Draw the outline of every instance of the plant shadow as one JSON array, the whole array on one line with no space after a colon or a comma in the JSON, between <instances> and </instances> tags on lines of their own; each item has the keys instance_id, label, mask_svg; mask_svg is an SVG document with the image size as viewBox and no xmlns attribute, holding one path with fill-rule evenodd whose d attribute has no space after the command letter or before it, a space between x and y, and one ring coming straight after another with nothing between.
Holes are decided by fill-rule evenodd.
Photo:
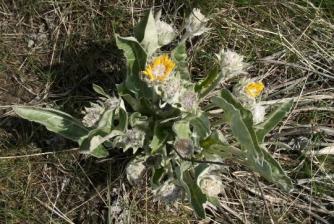
<instances>
[{"instance_id":1,"label":"plant shadow","mask_svg":"<svg viewBox=\"0 0 334 224\"><path fill-rule=\"evenodd\" d=\"M122 75L125 71L122 52L118 49L114 42L90 42L82 46L72 46L59 53L59 62L55 63L51 66L46 66L40 69L41 73L48 79L48 83L51 83L50 87L43 102L53 108L59 109L80 119L81 118L84 107L89 105L89 103L98 99L98 94L93 91L92 86L93 83L102 87L105 91L111 95L115 94L116 85L122 81ZM35 146L45 152L62 150L76 146L76 144L56 134L49 131L41 125L13 116L2 116L0 119L0 131L6 138L0 140L0 145L7 149L17 150L18 146L31 145Z\"/></svg>"}]
</instances>

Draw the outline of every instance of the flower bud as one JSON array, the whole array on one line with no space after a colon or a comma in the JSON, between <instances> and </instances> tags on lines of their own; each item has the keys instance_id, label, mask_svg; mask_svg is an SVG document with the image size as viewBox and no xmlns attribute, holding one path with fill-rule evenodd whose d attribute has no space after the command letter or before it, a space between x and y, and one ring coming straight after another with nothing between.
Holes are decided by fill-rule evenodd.
<instances>
[{"instance_id":1,"label":"flower bud","mask_svg":"<svg viewBox=\"0 0 334 224\"><path fill-rule=\"evenodd\" d=\"M83 112L84 116L82 120L82 122L85 126L90 127L92 127L96 125L96 124L99 120L104 110L104 108L100 105L96 103L90 103L90 107L85 107L85 109Z\"/></svg>"},{"instance_id":2,"label":"flower bud","mask_svg":"<svg viewBox=\"0 0 334 224\"><path fill-rule=\"evenodd\" d=\"M112 97L110 98L99 98L101 99L96 102L98 103L90 103L90 107L85 107L85 109L82 113L84 114L83 120L82 121L85 126L90 127L94 127L97 123L106 109L112 109L110 110L116 109L120 102L116 97Z\"/></svg>"},{"instance_id":3,"label":"flower bud","mask_svg":"<svg viewBox=\"0 0 334 224\"><path fill-rule=\"evenodd\" d=\"M172 26L164 21L158 20L156 22L156 27L158 35L158 43L161 47L162 46L166 45L173 41L176 35L176 33Z\"/></svg>"},{"instance_id":4,"label":"flower bud","mask_svg":"<svg viewBox=\"0 0 334 224\"><path fill-rule=\"evenodd\" d=\"M264 121L265 113L265 109L267 109L263 106L259 104L255 104L252 109L251 111L253 116L253 120L254 124L256 124L260 123Z\"/></svg>"},{"instance_id":5,"label":"flower bud","mask_svg":"<svg viewBox=\"0 0 334 224\"><path fill-rule=\"evenodd\" d=\"M216 175L206 175L208 176L204 176L200 181L200 187L204 194L205 193L207 196L212 197L217 197L223 190L223 186L222 181L220 177Z\"/></svg>"},{"instance_id":6,"label":"flower bud","mask_svg":"<svg viewBox=\"0 0 334 224\"><path fill-rule=\"evenodd\" d=\"M142 148L144 144L145 138L146 133L138 128L134 127L136 128L129 129L126 131L124 135L121 135L114 138L113 143L113 147L123 148L123 151L127 151L130 148L132 148L134 154L140 148Z\"/></svg>"},{"instance_id":7,"label":"flower bud","mask_svg":"<svg viewBox=\"0 0 334 224\"><path fill-rule=\"evenodd\" d=\"M247 64L243 62L243 56L242 56L235 52L228 50L224 51L223 49L219 54L216 54L217 57L220 63L221 68L224 76L223 78L225 79L229 79L241 74L245 74L244 70L247 65Z\"/></svg>"},{"instance_id":8,"label":"flower bud","mask_svg":"<svg viewBox=\"0 0 334 224\"><path fill-rule=\"evenodd\" d=\"M184 158L189 158L193 154L194 150L193 142L189 139L179 139L175 142L174 146L176 151Z\"/></svg>"},{"instance_id":9,"label":"flower bud","mask_svg":"<svg viewBox=\"0 0 334 224\"><path fill-rule=\"evenodd\" d=\"M188 111L188 112L193 110L196 109L198 101L197 94L193 91L189 90L185 90L180 96L180 103L183 110Z\"/></svg>"},{"instance_id":10,"label":"flower bud","mask_svg":"<svg viewBox=\"0 0 334 224\"><path fill-rule=\"evenodd\" d=\"M130 184L134 185L140 183L141 177L142 177L144 173L146 168L144 164L144 159L139 159L137 158L129 162L126 168L126 172L127 178Z\"/></svg>"},{"instance_id":11,"label":"flower bud","mask_svg":"<svg viewBox=\"0 0 334 224\"><path fill-rule=\"evenodd\" d=\"M177 199L181 198L183 189L179 186L175 184L171 181L166 181L155 193L161 201L163 201L166 203L172 203L176 201Z\"/></svg>"}]
</instances>

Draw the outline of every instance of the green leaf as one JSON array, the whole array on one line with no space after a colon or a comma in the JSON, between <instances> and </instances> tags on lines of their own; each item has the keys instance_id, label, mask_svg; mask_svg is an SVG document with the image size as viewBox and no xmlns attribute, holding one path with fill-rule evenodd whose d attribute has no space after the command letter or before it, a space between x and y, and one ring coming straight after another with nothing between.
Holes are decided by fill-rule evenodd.
<instances>
[{"instance_id":1,"label":"green leaf","mask_svg":"<svg viewBox=\"0 0 334 224\"><path fill-rule=\"evenodd\" d=\"M288 190L292 188L292 183L289 177L287 177L279 164L264 148L260 147L254 130L252 126L252 117L248 115L247 110L243 108L240 104L234 101L231 97L231 95L224 92L224 95L222 92L222 97L214 97L212 101L216 105L223 109L227 119L231 126L232 133L241 145L241 150L245 152L246 159L244 161L245 164L254 171L259 173L269 181L277 184L283 188L283 189Z\"/></svg>"},{"instance_id":2,"label":"green leaf","mask_svg":"<svg viewBox=\"0 0 334 224\"><path fill-rule=\"evenodd\" d=\"M131 71L135 72L139 72L145 68L146 60L147 56L144 49L141 46L135 38L131 37L122 37L118 35L116 35L116 43L118 48L122 50L123 50L125 56L127 60L127 63Z\"/></svg>"},{"instance_id":3,"label":"green leaf","mask_svg":"<svg viewBox=\"0 0 334 224\"><path fill-rule=\"evenodd\" d=\"M240 111L242 118L246 124L247 126L251 127L253 126L253 122L252 113L248 110L242 106L242 105L231 93L231 92L225 89L221 91L221 97L225 99L228 103L232 104L236 109ZM231 120L231 118L227 117L231 114L227 113L225 118L228 120Z\"/></svg>"},{"instance_id":4,"label":"green leaf","mask_svg":"<svg viewBox=\"0 0 334 224\"><path fill-rule=\"evenodd\" d=\"M191 134L190 125L189 121L185 120L180 120L182 121L175 122L173 126L173 130L175 134L176 134L179 139L189 139L191 138Z\"/></svg>"},{"instance_id":5,"label":"green leaf","mask_svg":"<svg viewBox=\"0 0 334 224\"><path fill-rule=\"evenodd\" d=\"M116 128L115 126L115 129L119 130L123 132L125 132L127 130L128 126L128 115L127 113L123 108L119 107L119 111L118 115L119 122Z\"/></svg>"},{"instance_id":6,"label":"green leaf","mask_svg":"<svg viewBox=\"0 0 334 224\"><path fill-rule=\"evenodd\" d=\"M187 58L187 54L186 47L184 42L182 42L173 50L171 54L172 58L176 65L176 71L178 71L180 75L181 78L186 80L190 80L190 74L188 68Z\"/></svg>"},{"instance_id":7,"label":"green leaf","mask_svg":"<svg viewBox=\"0 0 334 224\"><path fill-rule=\"evenodd\" d=\"M177 162L174 160L172 161L173 165L173 169L176 177L179 182L180 185L185 189L187 197L188 197L197 216L203 219L205 218L205 211L203 205L207 200L206 196L202 191L198 185L197 180L202 171L206 169L207 165L208 164L201 164L194 169L196 170L193 170L193 166L191 162L182 160L182 161ZM190 171L195 171L193 172Z\"/></svg>"},{"instance_id":8,"label":"green leaf","mask_svg":"<svg viewBox=\"0 0 334 224\"><path fill-rule=\"evenodd\" d=\"M42 108L27 106L14 106L13 108L16 114L21 117L30 121L33 121L43 125L50 131L57 133L66 138L80 143L82 137L88 135L89 131L80 121L74 118L70 115L61 111L53 109L46 108Z\"/></svg>"},{"instance_id":9,"label":"green leaf","mask_svg":"<svg viewBox=\"0 0 334 224\"><path fill-rule=\"evenodd\" d=\"M165 126L161 125L158 124L161 122L157 121L154 127L154 131L152 140L150 144L151 152L151 154L154 154L158 152L166 143L168 139L169 135L169 134L165 128L166 128Z\"/></svg>"},{"instance_id":10,"label":"green leaf","mask_svg":"<svg viewBox=\"0 0 334 224\"><path fill-rule=\"evenodd\" d=\"M238 159L239 161L245 158L246 156L244 152L243 152L239 149L228 144L228 143L222 134L219 130L214 130L209 137L204 140L200 141L200 146L204 149L202 152L206 159L210 160L211 159L217 159L217 157L224 159Z\"/></svg>"},{"instance_id":11,"label":"green leaf","mask_svg":"<svg viewBox=\"0 0 334 224\"><path fill-rule=\"evenodd\" d=\"M275 110L274 110L264 122L256 126L256 134L258 141L262 143L264 140L265 135L267 135L271 130L277 126L280 121L284 118L291 109L293 105L293 101L292 100L282 104Z\"/></svg>"},{"instance_id":12,"label":"green leaf","mask_svg":"<svg viewBox=\"0 0 334 224\"><path fill-rule=\"evenodd\" d=\"M220 70L219 66L214 66L214 67L209 73L206 78L199 83L195 86L195 90L199 95L200 98L203 98L209 93L217 87L217 86L220 82L222 78L222 74Z\"/></svg>"},{"instance_id":13,"label":"green leaf","mask_svg":"<svg viewBox=\"0 0 334 224\"><path fill-rule=\"evenodd\" d=\"M96 84L93 84L93 88L95 92L107 98L110 98L110 95L106 93L102 87Z\"/></svg>"},{"instance_id":14,"label":"green leaf","mask_svg":"<svg viewBox=\"0 0 334 224\"><path fill-rule=\"evenodd\" d=\"M207 199L206 195L205 195L197 184L197 178L193 178L188 170L183 173L183 180L186 185L184 186L188 195L192 206L196 214L199 218L204 219L206 216L203 204L206 203Z\"/></svg>"},{"instance_id":15,"label":"green leaf","mask_svg":"<svg viewBox=\"0 0 334 224\"><path fill-rule=\"evenodd\" d=\"M139 112L143 114L151 114L152 112L151 108L146 99L145 98L141 98L137 99L131 95L123 92L124 93L119 93L124 100L124 101L130 105L133 110Z\"/></svg>"},{"instance_id":16,"label":"green leaf","mask_svg":"<svg viewBox=\"0 0 334 224\"><path fill-rule=\"evenodd\" d=\"M210 134L211 133L210 126L210 122L208 117L205 112L200 112L199 115L191 119L190 122L191 125L194 129L194 133L196 133L198 139L204 139L207 138Z\"/></svg>"},{"instance_id":17,"label":"green leaf","mask_svg":"<svg viewBox=\"0 0 334 224\"><path fill-rule=\"evenodd\" d=\"M144 17L140 22L135 28L135 36L138 41L139 41L146 51L148 56L150 56L159 48L158 39L158 34L157 32L155 20L153 15L153 11L152 9L146 13Z\"/></svg>"},{"instance_id":18,"label":"green leaf","mask_svg":"<svg viewBox=\"0 0 334 224\"><path fill-rule=\"evenodd\" d=\"M95 157L99 158L103 158L109 155L108 151L102 144L105 142L110 140L115 137L123 134L123 132L116 130L111 131L110 133L106 135L104 131L100 129L97 129L93 130L85 137L80 145L80 149L82 153L89 154Z\"/></svg>"},{"instance_id":19,"label":"green leaf","mask_svg":"<svg viewBox=\"0 0 334 224\"><path fill-rule=\"evenodd\" d=\"M125 81L125 86L129 91L133 93L138 97L139 95L143 95L148 97L152 97L152 91L140 78L140 72L144 70L145 68L147 57L145 50L141 46L135 38L131 37L121 37L118 35L116 35L116 43L119 49L123 50L125 56L127 60L127 75Z\"/></svg>"},{"instance_id":20,"label":"green leaf","mask_svg":"<svg viewBox=\"0 0 334 224\"><path fill-rule=\"evenodd\" d=\"M115 110L106 110L101 117L98 123L97 128L97 129L101 130L106 133L112 132L111 131L113 127L113 124L115 112Z\"/></svg>"}]
</instances>

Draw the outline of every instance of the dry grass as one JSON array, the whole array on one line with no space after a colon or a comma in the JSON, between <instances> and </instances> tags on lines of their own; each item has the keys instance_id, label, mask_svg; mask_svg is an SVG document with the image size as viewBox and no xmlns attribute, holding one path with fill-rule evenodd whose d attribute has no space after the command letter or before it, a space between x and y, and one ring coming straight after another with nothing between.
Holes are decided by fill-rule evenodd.
<instances>
[{"instance_id":1,"label":"dry grass","mask_svg":"<svg viewBox=\"0 0 334 224\"><path fill-rule=\"evenodd\" d=\"M334 26L334 5L331 0L315 1L252 1L248 0L230 1L110 1L69 1L19 0L14 1L0 1L0 158L0 223L109 223L120 223L115 219L122 215L131 223L196 223L195 219L186 205L168 207L152 200L152 196L147 187L149 180L140 187L132 188L127 185L122 174L126 159L116 155L114 160L97 161L72 151L53 153L44 153L74 148L73 144L47 131L42 127L13 117L9 105L20 103L56 107L78 116L88 101L97 98L91 88L92 81L110 89L120 80L119 74L123 70L120 51L116 49L113 39L114 32L127 36L144 10L152 6L161 7L172 16L165 18L178 24L192 7L199 7L205 12L212 15L212 32L189 43L189 53L196 52L189 62L196 80L204 76L210 68L213 56L221 47L233 49L246 56L246 60L252 63L249 72L252 77L260 77L266 83L267 91L263 99L272 105L284 98L294 98L296 102L293 112L270 137L271 151L295 182L295 190L290 193L284 193L229 160L224 178L225 190L221 197L222 207L212 211L209 219L213 223L334 223L333 155L318 155L314 152L334 144L334 44L333 40ZM123 210L115 212L116 204ZM277 145L280 140L286 145Z\"/></svg>"}]
</instances>

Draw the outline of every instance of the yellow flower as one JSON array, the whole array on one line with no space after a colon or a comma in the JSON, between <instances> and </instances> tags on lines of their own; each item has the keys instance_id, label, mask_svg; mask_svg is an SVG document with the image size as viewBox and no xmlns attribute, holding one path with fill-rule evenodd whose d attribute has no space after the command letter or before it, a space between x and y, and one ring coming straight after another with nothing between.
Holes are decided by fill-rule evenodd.
<instances>
[{"instance_id":1,"label":"yellow flower","mask_svg":"<svg viewBox=\"0 0 334 224\"><path fill-rule=\"evenodd\" d=\"M167 54L165 54L156 58L148 65L143 73L144 75L148 76L148 77L151 81L155 80L162 81L166 79L171 73L173 70L175 66L175 63L169 58Z\"/></svg>"},{"instance_id":2,"label":"yellow flower","mask_svg":"<svg viewBox=\"0 0 334 224\"><path fill-rule=\"evenodd\" d=\"M261 82L250 82L252 83L248 83L245 87L244 90L246 94L250 97L254 98L260 95L264 89L265 87L263 83Z\"/></svg>"}]
</instances>

